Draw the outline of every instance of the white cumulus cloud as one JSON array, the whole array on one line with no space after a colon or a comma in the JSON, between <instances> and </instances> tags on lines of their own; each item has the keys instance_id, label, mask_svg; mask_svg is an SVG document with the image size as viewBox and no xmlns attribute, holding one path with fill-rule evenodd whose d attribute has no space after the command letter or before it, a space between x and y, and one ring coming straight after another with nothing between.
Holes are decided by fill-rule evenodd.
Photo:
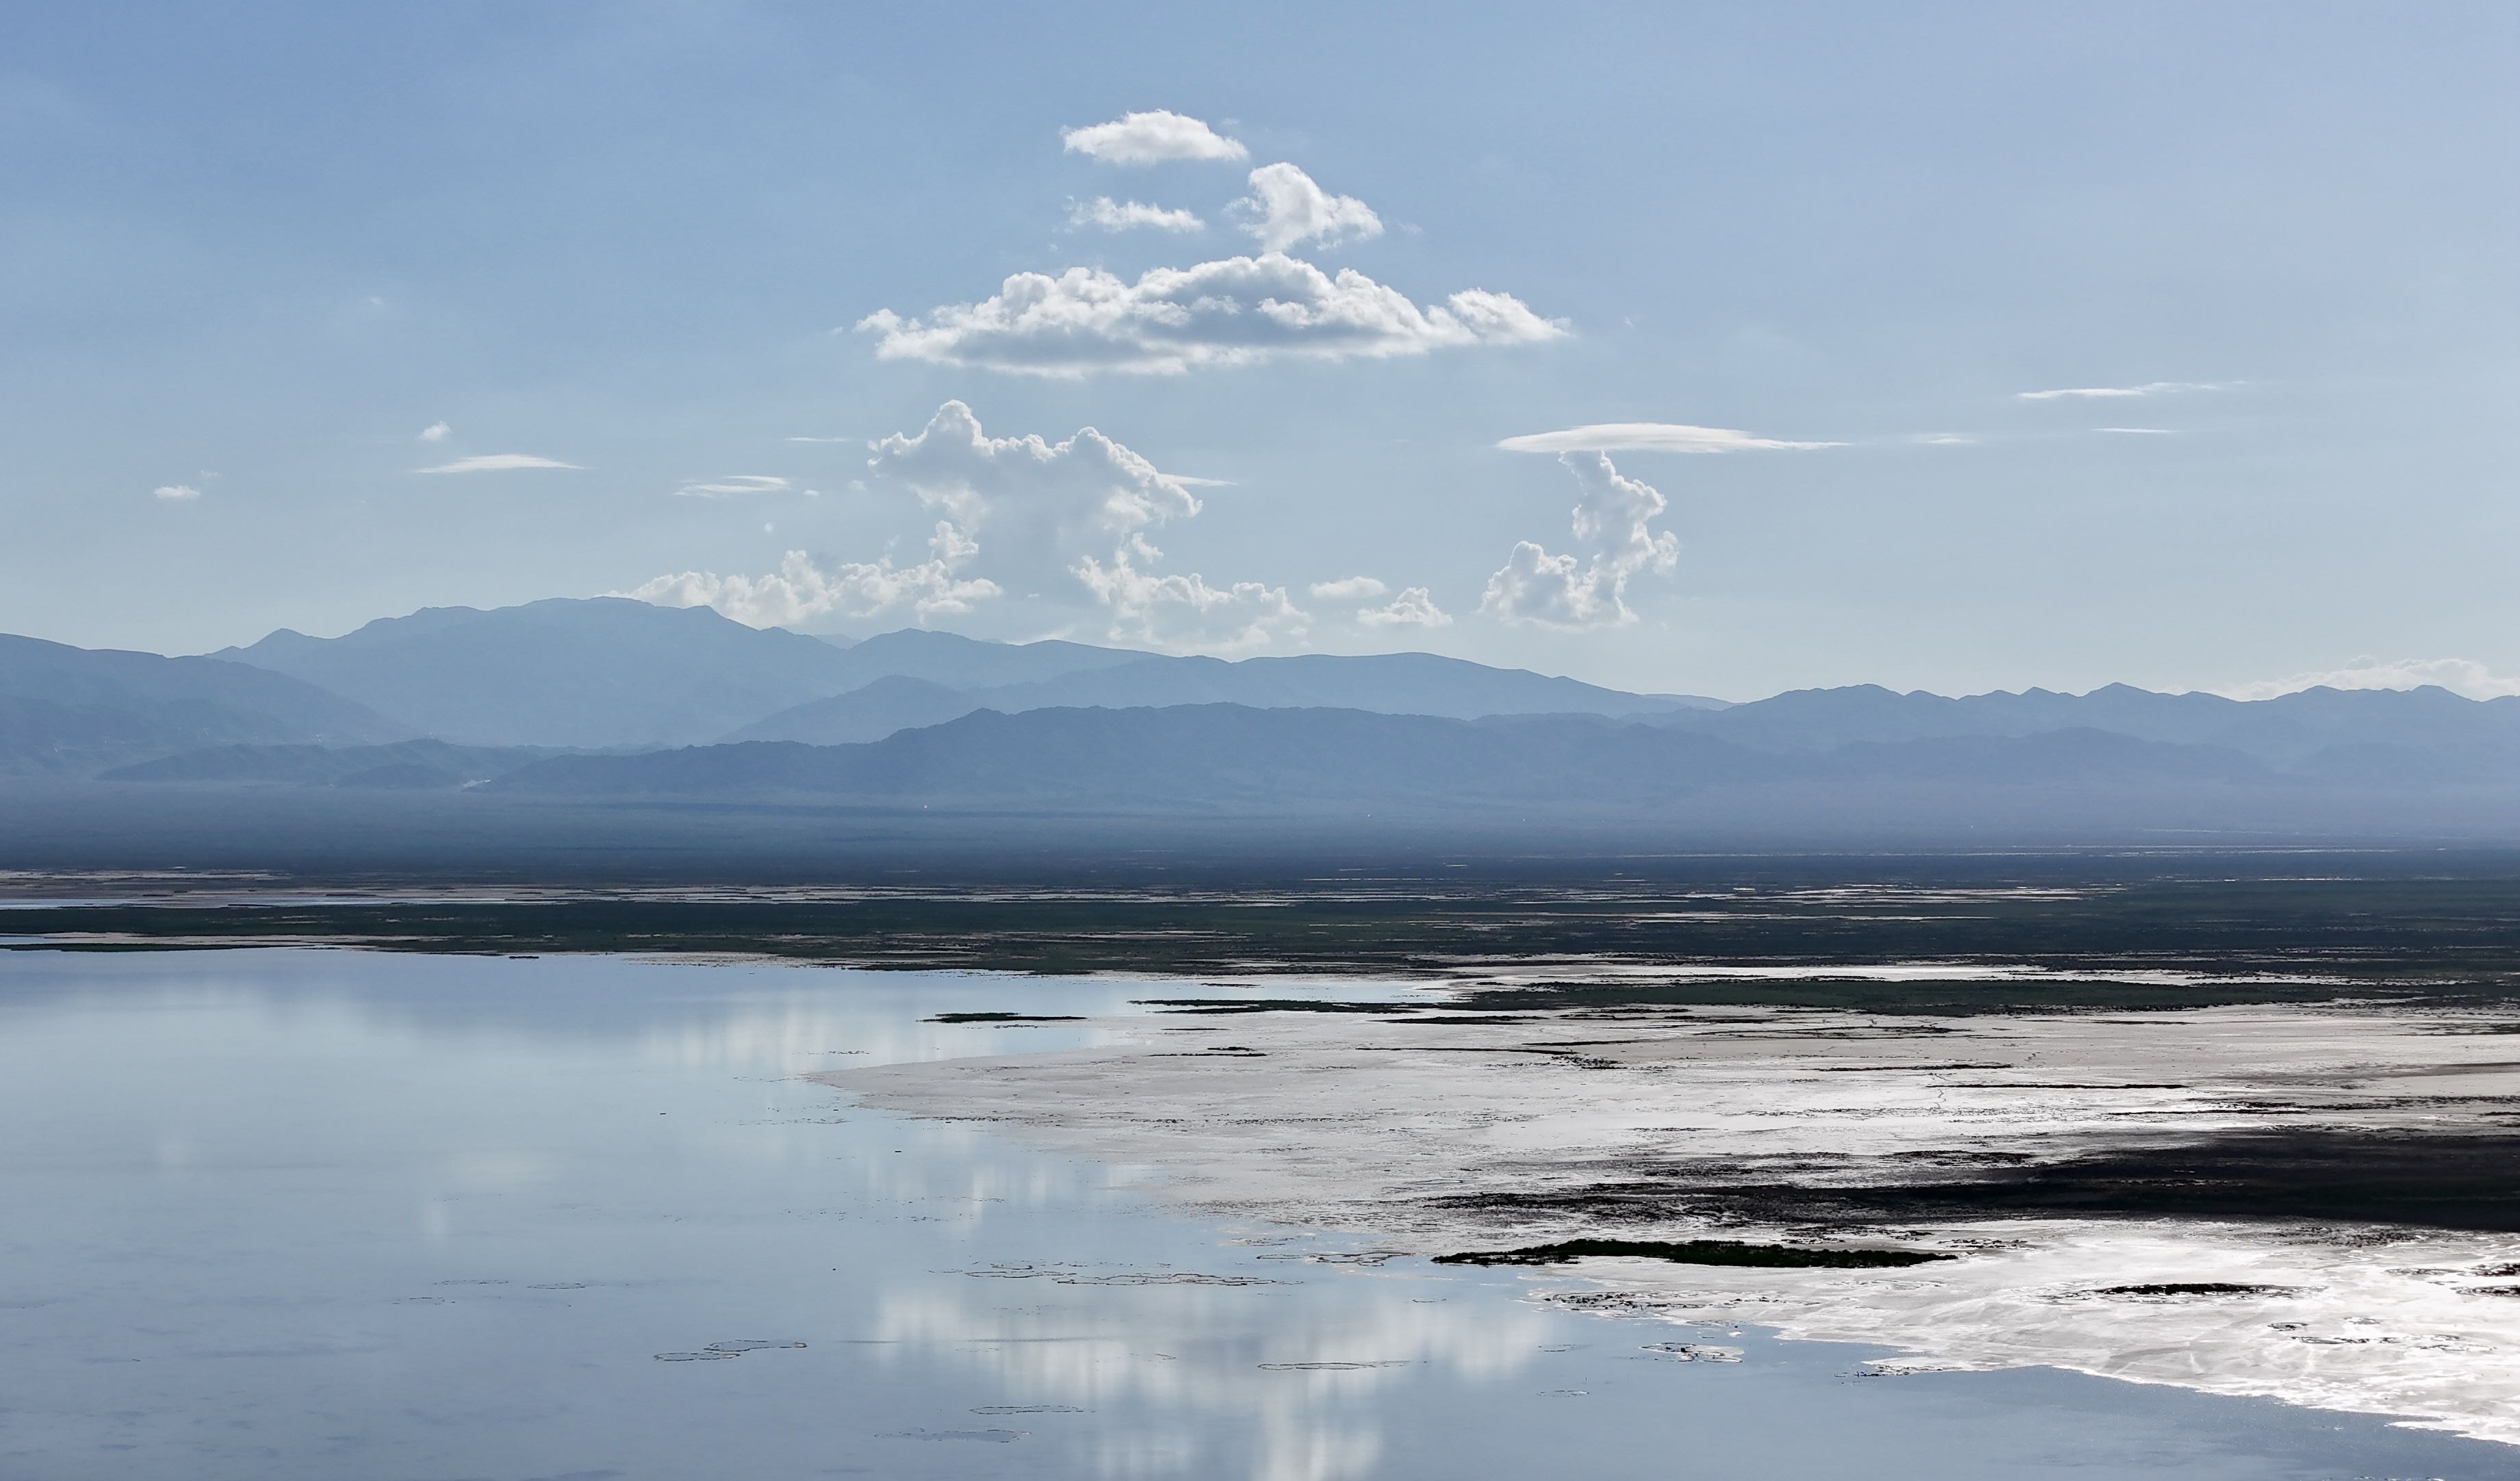
<instances>
[{"instance_id":1,"label":"white cumulus cloud","mask_svg":"<svg viewBox=\"0 0 2520 1481\"><path fill-rule=\"evenodd\" d=\"M708 606L730 618L757 627L789 626L827 616L870 616L906 606L922 617L970 611L973 603L999 595L999 588L984 578L961 578L956 569L973 554L969 541L941 520L930 542L930 560L908 565L895 565L889 557L871 562L842 562L826 569L803 551L788 551L778 572L757 576L693 571L657 576L621 595L668 606Z\"/></svg>"},{"instance_id":2,"label":"white cumulus cloud","mask_svg":"<svg viewBox=\"0 0 2520 1481\"><path fill-rule=\"evenodd\" d=\"M1844 446L1837 442L1776 439L1733 429L1662 423L1619 423L1591 425L1505 438L1496 445L1506 451L1544 453L1626 451L1652 451L1709 454L1764 450L1807 450Z\"/></svg>"},{"instance_id":3,"label":"white cumulus cloud","mask_svg":"<svg viewBox=\"0 0 2520 1481\"><path fill-rule=\"evenodd\" d=\"M154 498L169 502L181 502L198 500L201 496L201 488L188 484L170 484L156 487L153 491Z\"/></svg>"},{"instance_id":4,"label":"white cumulus cloud","mask_svg":"<svg viewBox=\"0 0 2520 1481\"><path fill-rule=\"evenodd\" d=\"M1426 587L1412 587L1404 590L1392 601L1384 606L1360 608L1356 613L1357 621L1372 627L1418 627L1432 628L1450 625L1454 619L1435 605Z\"/></svg>"},{"instance_id":5,"label":"white cumulus cloud","mask_svg":"<svg viewBox=\"0 0 2520 1481\"><path fill-rule=\"evenodd\" d=\"M1108 197L1097 197L1091 201L1071 203L1068 222L1075 227L1094 227L1110 233L1145 228L1177 233L1189 233L1202 230L1205 224L1196 214L1187 209L1162 207L1134 201L1116 202Z\"/></svg>"},{"instance_id":6,"label":"white cumulus cloud","mask_svg":"<svg viewBox=\"0 0 2520 1481\"><path fill-rule=\"evenodd\" d=\"M581 466L533 455L507 453L466 457L446 464L416 470L423 473L442 474L521 470L576 470Z\"/></svg>"},{"instance_id":7,"label":"white cumulus cloud","mask_svg":"<svg viewBox=\"0 0 2520 1481\"><path fill-rule=\"evenodd\" d=\"M1385 583L1372 576L1358 575L1349 577L1314 583L1308 588L1310 596L1317 600L1335 601L1351 601L1374 598L1383 595L1388 589Z\"/></svg>"},{"instance_id":8,"label":"white cumulus cloud","mask_svg":"<svg viewBox=\"0 0 2520 1481\"><path fill-rule=\"evenodd\" d=\"M2134 398L2186 392L2225 389L2229 382L2202 382L2160 381L2130 385L2067 387L2017 392L2018 399L2032 400Z\"/></svg>"},{"instance_id":9,"label":"white cumulus cloud","mask_svg":"<svg viewBox=\"0 0 2520 1481\"><path fill-rule=\"evenodd\" d=\"M417 440L428 443L442 443L452 434L451 425L441 420L426 427L417 434Z\"/></svg>"},{"instance_id":10,"label":"white cumulus cloud","mask_svg":"<svg viewBox=\"0 0 2520 1481\"><path fill-rule=\"evenodd\" d=\"M2366 655L2338 668L2242 684L2219 693L2237 699L2264 699L2318 687L2347 690L2406 690L2434 685L2470 698L2485 699L2520 694L2520 676L2498 674L2485 662L2463 658L2407 659L2384 661Z\"/></svg>"},{"instance_id":11,"label":"white cumulus cloud","mask_svg":"<svg viewBox=\"0 0 2520 1481\"><path fill-rule=\"evenodd\" d=\"M1138 165L1174 161L1243 159L1248 153L1239 142L1218 134L1201 120L1165 110L1132 112L1110 122L1062 130L1063 149L1112 163Z\"/></svg>"},{"instance_id":12,"label":"white cumulus cloud","mask_svg":"<svg viewBox=\"0 0 2520 1481\"><path fill-rule=\"evenodd\" d=\"M1564 336L1563 322L1545 319L1508 294L1473 290L1454 293L1441 304L1418 305L1399 292L1349 268L1333 275L1281 252L1148 271L1133 283L1095 268L1073 267L1057 277L1029 272L1008 278L997 294L978 303L942 306L920 320L878 310L856 327L881 335L878 356L1071 379L1099 371L1165 374L1290 356L1329 359L1409 355L1457 346L1532 343Z\"/></svg>"},{"instance_id":13,"label":"white cumulus cloud","mask_svg":"<svg viewBox=\"0 0 2520 1481\"><path fill-rule=\"evenodd\" d=\"M1574 629L1621 625L1636 619L1624 600L1630 579L1644 572L1667 573L1676 567L1680 546L1675 535L1650 529L1651 521L1665 511L1668 501L1653 487L1619 473L1605 453L1567 451L1558 459L1578 482L1579 495L1572 512L1572 528L1588 559L1572 554L1552 555L1535 542L1518 542L1506 564L1493 574L1483 596L1481 610L1507 621Z\"/></svg>"},{"instance_id":14,"label":"white cumulus cloud","mask_svg":"<svg viewBox=\"0 0 2520 1481\"><path fill-rule=\"evenodd\" d=\"M916 433L896 433L870 444L866 492L911 502L934 522L926 560L908 564L885 559L827 564L791 551L775 573L758 575L689 571L655 577L626 595L668 605L705 605L754 625L789 625L828 615L867 617L903 609L924 618L1007 602L1055 627L1099 618L1113 638L1177 651L1246 651L1301 636L1307 618L1282 588L1246 581L1214 583L1195 572L1170 572L1148 535L1201 512L1191 478L1173 474L1091 426L1056 442L1039 435L991 436L968 404L948 400ZM769 480L767 475L746 475L743 492Z\"/></svg>"},{"instance_id":15,"label":"white cumulus cloud","mask_svg":"<svg viewBox=\"0 0 2520 1481\"><path fill-rule=\"evenodd\" d=\"M1281 252L1305 242L1333 243L1350 237L1371 239L1384 231L1378 215L1360 199L1328 193L1293 163L1280 162L1254 169L1247 178L1253 194L1238 205L1246 220L1243 228L1257 238L1265 251Z\"/></svg>"},{"instance_id":16,"label":"white cumulus cloud","mask_svg":"<svg viewBox=\"0 0 2520 1481\"><path fill-rule=\"evenodd\" d=\"M1140 541L1105 562L1089 556L1077 564L1076 575L1110 613L1112 637L1173 651L1249 652L1302 636L1307 618L1282 588L1245 581L1215 588L1197 574L1158 574L1140 569L1137 560L1158 555Z\"/></svg>"}]
</instances>

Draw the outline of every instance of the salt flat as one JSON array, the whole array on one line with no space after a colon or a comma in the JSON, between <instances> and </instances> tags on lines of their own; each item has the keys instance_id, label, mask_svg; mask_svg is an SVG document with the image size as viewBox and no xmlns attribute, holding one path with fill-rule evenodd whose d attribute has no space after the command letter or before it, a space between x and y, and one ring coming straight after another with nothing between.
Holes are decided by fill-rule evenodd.
<instances>
[{"instance_id":1,"label":"salt flat","mask_svg":"<svg viewBox=\"0 0 2520 1481\"><path fill-rule=\"evenodd\" d=\"M1366 1012L1251 1011L1111 1020L1116 1042L1064 1052L855 1068L815 1077L878 1105L929 1118L987 1121L1039 1144L1162 1170L1171 1197L1212 1211L1360 1233L1415 1254L1490 1250L1579 1236L1891 1246L1957 1257L1897 1270L1780 1270L1593 1259L1540 1278L1536 1292L1560 1304L1683 1321L1753 1322L1798 1337L1888 1344L1912 1368L2053 1368L2382 1414L2473 1437L2520 1444L2520 1241L2505 1171L2520 1093L2520 1020L2506 1010L2343 1004L2092 1013L1929 1015L1767 1008L1645 1007L1483 1014L1417 1006Z\"/></svg>"}]
</instances>

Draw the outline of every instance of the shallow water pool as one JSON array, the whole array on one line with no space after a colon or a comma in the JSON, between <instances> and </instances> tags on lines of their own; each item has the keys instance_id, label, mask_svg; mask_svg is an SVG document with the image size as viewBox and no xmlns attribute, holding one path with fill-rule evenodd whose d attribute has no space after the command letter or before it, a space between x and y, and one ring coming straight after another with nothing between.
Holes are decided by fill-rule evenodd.
<instances>
[{"instance_id":1,"label":"shallow water pool","mask_svg":"<svg viewBox=\"0 0 2520 1481\"><path fill-rule=\"evenodd\" d=\"M1527 1279L1381 1257L1367 1239L1185 1218L1156 1206L1140 1172L1032 1151L975 1125L912 1122L860 1108L798 1076L843 1064L1077 1046L1108 1031L1088 1023L933 1024L940 1011L1113 1015L1181 985L568 958L515 960L279 950L202 953L0 953L0 1475L9 1478L358 1478L1249 1477L1259 1481L1491 1477L2476 1477L2520 1475L2520 1453L2347 1416L2045 1371L1866 1377L1867 1350L1571 1314L1534 1301Z\"/></svg>"}]
</instances>

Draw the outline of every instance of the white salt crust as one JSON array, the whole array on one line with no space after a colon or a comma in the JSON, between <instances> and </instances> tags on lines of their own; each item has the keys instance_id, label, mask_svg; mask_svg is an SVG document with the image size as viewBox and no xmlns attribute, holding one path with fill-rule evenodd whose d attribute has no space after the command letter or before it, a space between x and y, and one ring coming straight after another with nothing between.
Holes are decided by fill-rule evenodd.
<instances>
[{"instance_id":1,"label":"white salt crust","mask_svg":"<svg viewBox=\"0 0 2520 1481\"><path fill-rule=\"evenodd\" d=\"M1809 1239L1810 1230L1667 1221L1608 1229L1534 1214L1514 1229L1433 1202L1468 1193L1586 1188L1642 1165L1713 1158L1803 1186L1846 1186L1936 1176L1997 1153L2049 1159L2258 1129L2450 1133L2506 1129L2520 1103L2520 1046L2507 1015L2381 1008L2257 1008L2096 1014L1938 1017L1732 1008L1541 1014L1506 1024L1288 1012L1104 1021L1121 1042L1059 1054L875 1066L815 1076L875 1105L924 1117L991 1122L1039 1144L1159 1169L1167 1196L1205 1211L1372 1234L1382 1244L1425 1254L1602 1233L1637 1238ZM1690 1322L1751 1322L1798 1338L1882 1344L1903 1354L1884 1369L2047 1367L2389 1416L2476 1438L2520 1445L2520 1280L2488 1272L2520 1261L2520 1236L2320 1223L2083 1216L1945 1221L1884 1237L1961 1259L1881 1271L1743 1269L1598 1259L1534 1281L1564 1304ZM2107 1294L2109 1287L2210 1282L2263 1289L2237 1295Z\"/></svg>"}]
</instances>

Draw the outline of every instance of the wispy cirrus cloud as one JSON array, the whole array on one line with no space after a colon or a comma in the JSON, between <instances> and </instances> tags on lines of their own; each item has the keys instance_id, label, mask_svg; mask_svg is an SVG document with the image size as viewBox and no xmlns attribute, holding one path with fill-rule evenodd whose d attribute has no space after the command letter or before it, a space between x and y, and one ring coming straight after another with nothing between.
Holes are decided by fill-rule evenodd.
<instances>
[{"instance_id":1,"label":"wispy cirrus cloud","mask_svg":"<svg viewBox=\"0 0 2520 1481\"><path fill-rule=\"evenodd\" d=\"M2237 382L2204 382L2161 381L2129 385L2069 387L2024 391L2016 393L2018 399L2037 401L2082 398L2089 399L2133 398L2225 389Z\"/></svg>"},{"instance_id":2,"label":"wispy cirrus cloud","mask_svg":"<svg viewBox=\"0 0 2520 1481\"><path fill-rule=\"evenodd\" d=\"M579 470L582 466L529 454L504 453L465 457L445 464L415 470L416 473L450 474L524 470Z\"/></svg>"},{"instance_id":3,"label":"wispy cirrus cloud","mask_svg":"<svg viewBox=\"0 0 2520 1481\"><path fill-rule=\"evenodd\" d=\"M2150 436L2168 436L2177 434L2176 429L2159 427L2116 426L2107 426L2094 428L2096 432L2105 434Z\"/></svg>"},{"instance_id":4,"label":"wispy cirrus cloud","mask_svg":"<svg viewBox=\"0 0 2520 1481\"><path fill-rule=\"evenodd\" d=\"M1217 133L1202 120L1166 110L1130 112L1106 123L1062 130L1063 149L1110 163L1134 165L1199 160L1238 160L1247 157L1247 151L1239 142Z\"/></svg>"},{"instance_id":5,"label":"wispy cirrus cloud","mask_svg":"<svg viewBox=\"0 0 2520 1481\"><path fill-rule=\"evenodd\" d=\"M1098 197L1090 201L1072 202L1069 211L1070 227L1090 227L1108 232L1148 229L1184 234L1203 230L1206 222L1189 209L1161 207L1134 201L1116 202L1108 197Z\"/></svg>"},{"instance_id":6,"label":"wispy cirrus cloud","mask_svg":"<svg viewBox=\"0 0 2520 1481\"><path fill-rule=\"evenodd\" d=\"M675 496L718 500L795 491L796 486L784 476L751 474L727 474L708 479L687 481L673 491Z\"/></svg>"},{"instance_id":7,"label":"wispy cirrus cloud","mask_svg":"<svg viewBox=\"0 0 2520 1481\"><path fill-rule=\"evenodd\" d=\"M1572 452L1649 451L1706 454L1768 450L1808 450L1844 446L1840 442L1769 438L1734 429L1663 423L1624 423L1592 425L1504 438L1497 445L1500 449L1518 452L1557 454Z\"/></svg>"},{"instance_id":8,"label":"wispy cirrus cloud","mask_svg":"<svg viewBox=\"0 0 2520 1481\"><path fill-rule=\"evenodd\" d=\"M1066 379L1102 372L1167 374L1283 358L1385 358L1472 345L1527 344L1561 337L1569 331L1509 294L1470 289L1425 306L1351 268L1332 274L1281 252L1147 271L1133 283L1095 268L1073 267L1060 274L1022 273L1006 279L998 293L980 302L940 307L918 319L881 309L855 327L880 336L878 356Z\"/></svg>"}]
</instances>

